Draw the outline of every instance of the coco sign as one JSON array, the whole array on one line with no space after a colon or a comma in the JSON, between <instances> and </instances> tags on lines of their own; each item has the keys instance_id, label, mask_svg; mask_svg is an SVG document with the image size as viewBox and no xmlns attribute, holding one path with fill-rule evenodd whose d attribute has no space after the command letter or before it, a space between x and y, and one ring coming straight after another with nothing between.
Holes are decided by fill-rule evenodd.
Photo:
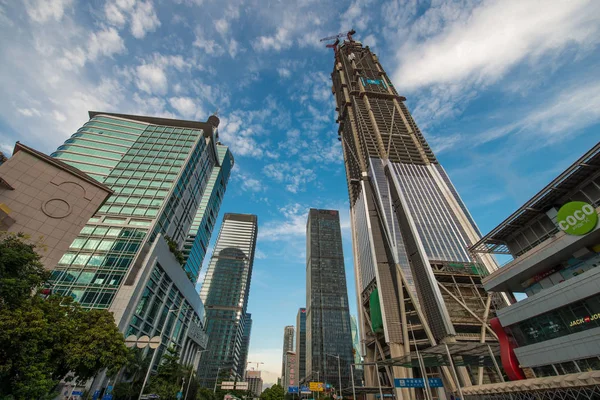
<instances>
[{"instance_id":1,"label":"coco sign","mask_svg":"<svg viewBox=\"0 0 600 400\"><path fill-rule=\"evenodd\" d=\"M563 205L558 212L557 217L557 221L559 228L568 234L573 235L584 235L588 233L596 227L598 219L598 216L593 206L587 203L579 201L573 201Z\"/></svg>"}]
</instances>

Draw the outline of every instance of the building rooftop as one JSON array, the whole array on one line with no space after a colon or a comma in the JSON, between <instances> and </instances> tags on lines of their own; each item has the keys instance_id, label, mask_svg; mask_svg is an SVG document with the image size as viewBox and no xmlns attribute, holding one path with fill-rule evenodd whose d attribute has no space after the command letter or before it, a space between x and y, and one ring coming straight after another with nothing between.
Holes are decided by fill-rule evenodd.
<instances>
[{"instance_id":1,"label":"building rooftop","mask_svg":"<svg viewBox=\"0 0 600 400\"><path fill-rule=\"evenodd\" d=\"M205 122L175 119L154 117L114 113L94 111L89 111L88 113L90 119L99 115L103 115L132 120L151 124L194 129L206 129L210 126L215 126L216 128L219 124L219 119L213 115Z\"/></svg>"},{"instance_id":2,"label":"building rooftop","mask_svg":"<svg viewBox=\"0 0 600 400\"><path fill-rule=\"evenodd\" d=\"M114 192L107 186L101 183L95 179L91 177L82 171L66 163L27 146L17 141L13 151L13 155L17 154L20 151L24 151L34 156L65 171L77 176L82 179L94 185L111 194Z\"/></svg>"},{"instance_id":3,"label":"building rooftop","mask_svg":"<svg viewBox=\"0 0 600 400\"><path fill-rule=\"evenodd\" d=\"M600 142L581 157L556 178L501 223L471 247L468 250L477 253L487 253L510 254L506 243L511 236L541 214L545 212L552 207L561 205L561 199L573 191L588 177L600 169Z\"/></svg>"}]
</instances>

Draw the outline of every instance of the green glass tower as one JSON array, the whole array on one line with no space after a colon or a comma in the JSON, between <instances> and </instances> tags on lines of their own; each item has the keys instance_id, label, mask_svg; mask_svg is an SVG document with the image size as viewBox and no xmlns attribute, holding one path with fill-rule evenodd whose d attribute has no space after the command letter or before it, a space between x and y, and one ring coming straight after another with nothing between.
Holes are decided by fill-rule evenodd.
<instances>
[{"instance_id":1,"label":"green glass tower","mask_svg":"<svg viewBox=\"0 0 600 400\"><path fill-rule=\"evenodd\" d=\"M193 222L199 218L202 203L214 193L209 183L215 169L227 169L227 175L220 174L217 213L233 161L227 148L218 143L218 118L212 115L207 122L200 122L108 113L90 112L90 120L51 155L80 169L111 188L115 192L88 222L51 274L55 292L71 296L85 307L110 309L113 313L117 323L125 335L163 335L163 344L176 347L183 361L191 361L197 349L205 348L207 338L203 331L204 307L194 287L199 269L186 264L182 249L187 238L196 234ZM201 243L193 242L191 252ZM222 167L224 159L228 165Z\"/></svg>"},{"instance_id":2,"label":"green glass tower","mask_svg":"<svg viewBox=\"0 0 600 400\"><path fill-rule=\"evenodd\" d=\"M199 272L206 254L208 245L214 228L231 170L234 164L233 156L227 147L217 143L217 147L218 164L214 166L212 171L205 191L206 195L202 196L199 207L184 244L183 252L186 259L186 271L193 275L197 281Z\"/></svg>"}]
</instances>

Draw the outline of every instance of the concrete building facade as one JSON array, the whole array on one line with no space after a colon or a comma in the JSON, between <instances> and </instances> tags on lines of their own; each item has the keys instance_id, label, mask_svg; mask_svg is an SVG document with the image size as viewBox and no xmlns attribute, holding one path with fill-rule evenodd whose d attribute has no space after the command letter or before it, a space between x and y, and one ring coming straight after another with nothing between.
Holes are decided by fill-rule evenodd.
<instances>
[{"instance_id":1,"label":"concrete building facade","mask_svg":"<svg viewBox=\"0 0 600 400\"><path fill-rule=\"evenodd\" d=\"M526 378L521 368L530 368L537 378L600 370L600 267L600 225L597 220L600 209L600 143L584 155L471 248L474 253L497 253L511 256L512 260L483 280L484 289L492 293L505 293L512 297L514 293L524 293L528 297L499 310L492 324L501 345L502 364L511 381Z\"/></svg>"},{"instance_id":2,"label":"concrete building facade","mask_svg":"<svg viewBox=\"0 0 600 400\"><path fill-rule=\"evenodd\" d=\"M261 375L261 371L247 370L246 373L246 382L248 382L249 389L255 399L260 397L262 392L263 382Z\"/></svg>"},{"instance_id":3,"label":"concrete building facade","mask_svg":"<svg viewBox=\"0 0 600 400\"><path fill-rule=\"evenodd\" d=\"M286 363L287 353L294 350L294 326L284 326L283 348L282 355L282 372L281 374L282 378L282 382L286 382Z\"/></svg>"},{"instance_id":4,"label":"concrete building facade","mask_svg":"<svg viewBox=\"0 0 600 400\"><path fill-rule=\"evenodd\" d=\"M13 152L13 156L0 165L0 232L25 233L31 241L38 244L37 250L42 257L41 261L47 269L54 269L59 261L88 220L102 205L113 192L110 188L71 166L17 142Z\"/></svg>"}]
</instances>

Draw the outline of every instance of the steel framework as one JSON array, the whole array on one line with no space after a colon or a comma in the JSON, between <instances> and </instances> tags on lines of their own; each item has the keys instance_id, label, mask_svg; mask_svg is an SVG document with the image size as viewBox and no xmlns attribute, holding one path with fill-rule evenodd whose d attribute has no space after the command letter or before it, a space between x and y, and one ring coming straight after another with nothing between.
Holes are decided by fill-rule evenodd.
<instances>
[{"instance_id":1,"label":"steel framework","mask_svg":"<svg viewBox=\"0 0 600 400\"><path fill-rule=\"evenodd\" d=\"M600 399L600 385L594 385L590 386L561 388L553 388L538 390L503 393L478 394L472 395L465 395L465 400L577 400Z\"/></svg>"}]
</instances>

